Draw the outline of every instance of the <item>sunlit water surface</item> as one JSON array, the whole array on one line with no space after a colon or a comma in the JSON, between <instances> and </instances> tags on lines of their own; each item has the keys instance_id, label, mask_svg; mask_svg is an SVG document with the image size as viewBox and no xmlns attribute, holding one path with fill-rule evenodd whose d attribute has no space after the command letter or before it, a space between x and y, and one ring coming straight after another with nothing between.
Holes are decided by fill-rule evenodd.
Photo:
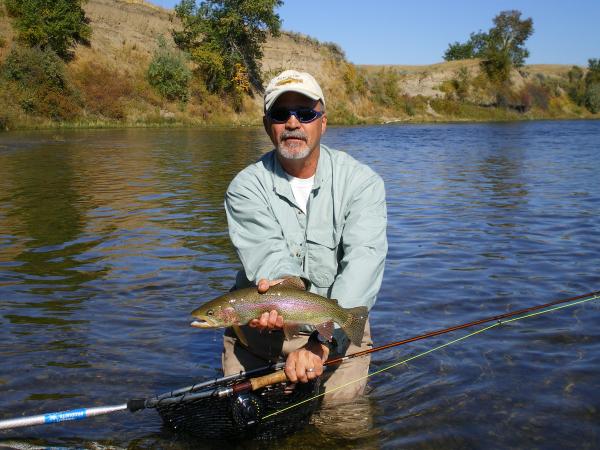
<instances>
[{"instance_id":1,"label":"sunlit water surface","mask_svg":"<svg viewBox=\"0 0 600 450\"><path fill-rule=\"evenodd\" d=\"M219 374L221 333L189 328L190 310L230 288L238 262L228 240L222 204L224 190L234 174L270 148L262 130L140 130L0 133L0 419L82 407L123 403L133 397L146 397ZM345 151L374 168L386 181L389 216L389 250L383 286L371 318L376 345L524 307L600 289L600 123L581 121L461 125L395 125L329 129L323 143ZM371 377L367 402L346 409L349 423L372 422L372 429L363 433L328 432L326 411L319 420L323 423L270 445L279 448L600 448L600 301L593 302L498 327ZM125 412L79 421L0 432L0 445L84 448L214 448L214 443L184 440L163 429L158 415L152 410L134 414ZM373 354L373 371L468 333L463 331ZM240 447L263 448L265 444L241 443Z\"/></svg>"}]
</instances>

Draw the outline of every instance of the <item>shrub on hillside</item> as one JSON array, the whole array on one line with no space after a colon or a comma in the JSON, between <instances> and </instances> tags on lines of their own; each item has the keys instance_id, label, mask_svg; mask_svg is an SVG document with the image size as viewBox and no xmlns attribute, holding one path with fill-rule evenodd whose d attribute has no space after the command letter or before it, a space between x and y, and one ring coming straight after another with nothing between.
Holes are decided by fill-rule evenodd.
<instances>
[{"instance_id":1,"label":"shrub on hillside","mask_svg":"<svg viewBox=\"0 0 600 450\"><path fill-rule=\"evenodd\" d=\"M585 83L585 91L583 97L583 103L588 110L594 114L600 112L600 59L588 59L588 69L584 79Z\"/></svg>"},{"instance_id":2,"label":"shrub on hillside","mask_svg":"<svg viewBox=\"0 0 600 450\"><path fill-rule=\"evenodd\" d=\"M12 125L11 121L9 117L3 113L0 113L0 130L5 130L3 131L9 130Z\"/></svg>"},{"instance_id":3,"label":"shrub on hillside","mask_svg":"<svg viewBox=\"0 0 600 450\"><path fill-rule=\"evenodd\" d=\"M2 75L14 89L15 99L23 111L30 114L36 114L56 120L69 120L74 118L79 114L80 108L73 90L66 75L64 63L53 50L14 46L2 65Z\"/></svg>"},{"instance_id":4,"label":"shrub on hillside","mask_svg":"<svg viewBox=\"0 0 600 450\"><path fill-rule=\"evenodd\" d=\"M527 111L532 107L536 107L544 110L548 110L551 93L546 86L534 83L527 83L522 89L520 93L519 100L522 111Z\"/></svg>"},{"instance_id":5,"label":"shrub on hillside","mask_svg":"<svg viewBox=\"0 0 600 450\"><path fill-rule=\"evenodd\" d=\"M387 70L385 67L373 75L369 76L368 83L369 90L371 93L375 102L381 105L389 107L398 107L401 99L399 84L401 78L397 71L391 68Z\"/></svg>"},{"instance_id":6,"label":"shrub on hillside","mask_svg":"<svg viewBox=\"0 0 600 450\"><path fill-rule=\"evenodd\" d=\"M328 117L328 121L333 124L345 124L354 125L359 124L363 121L350 109L350 105L346 104L347 103L336 102L336 104L330 108L329 107L327 113Z\"/></svg>"},{"instance_id":7,"label":"shrub on hillside","mask_svg":"<svg viewBox=\"0 0 600 450\"><path fill-rule=\"evenodd\" d=\"M8 86L6 80L0 77L0 131L8 130L12 127L14 122L13 117L16 113L14 103ZM0 12L1 10L1 4L0 6Z\"/></svg>"},{"instance_id":8,"label":"shrub on hillside","mask_svg":"<svg viewBox=\"0 0 600 450\"><path fill-rule=\"evenodd\" d=\"M9 15L15 18L15 27L17 31L19 41L31 47L39 47L45 49L51 49L59 56L64 59L69 59L72 55L71 48L77 43L88 44L91 36L91 28L81 5L83 0L4 0Z\"/></svg>"},{"instance_id":9,"label":"shrub on hillside","mask_svg":"<svg viewBox=\"0 0 600 450\"><path fill-rule=\"evenodd\" d=\"M525 111L525 105L523 105L522 100L519 94L512 90L510 83L503 83L501 84L496 84L495 87L496 106L502 108L511 109L515 109L521 112Z\"/></svg>"},{"instance_id":10,"label":"shrub on hillside","mask_svg":"<svg viewBox=\"0 0 600 450\"><path fill-rule=\"evenodd\" d=\"M585 81L588 86L592 84L600 83L600 59L588 59L588 69L585 77Z\"/></svg>"},{"instance_id":11,"label":"shrub on hillside","mask_svg":"<svg viewBox=\"0 0 600 450\"><path fill-rule=\"evenodd\" d=\"M65 66L63 62L53 50L14 46L4 62L2 69L6 78L19 82L25 86L43 86L54 89L65 89L66 83Z\"/></svg>"},{"instance_id":12,"label":"shrub on hillside","mask_svg":"<svg viewBox=\"0 0 600 450\"><path fill-rule=\"evenodd\" d=\"M184 102L188 100L189 96L189 85L191 78L191 71L187 68L187 63L181 53L168 49L164 38L159 40L159 48L155 53L147 71L147 77L150 84L165 98L171 101L179 100Z\"/></svg>"},{"instance_id":13,"label":"shrub on hillside","mask_svg":"<svg viewBox=\"0 0 600 450\"><path fill-rule=\"evenodd\" d=\"M584 99L584 103L587 109L591 112L595 114L600 112L600 83L593 83L588 86L586 90Z\"/></svg>"},{"instance_id":14,"label":"shrub on hillside","mask_svg":"<svg viewBox=\"0 0 600 450\"><path fill-rule=\"evenodd\" d=\"M87 111L93 114L101 115L106 118L120 120L125 118L124 102L127 97L131 95L133 89L130 77L110 69L103 65L94 62L90 62L84 66L77 74L77 82L84 98Z\"/></svg>"},{"instance_id":15,"label":"shrub on hillside","mask_svg":"<svg viewBox=\"0 0 600 450\"><path fill-rule=\"evenodd\" d=\"M567 75L566 91L569 97L579 106L583 105L585 94L586 87L585 82L584 71L580 67L576 66L572 66Z\"/></svg>"},{"instance_id":16,"label":"shrub on hillside","mask_svg":"<svg viewBox=\"0 0 600 450\"><path fill-rule=\"evenodd\" d=\"M350 63L344 63L344 69L343 78L347 94L351 96L359 95L361 96L366 94L367 88L367 81L364 75L354 64Z\"/></svg>"},{"instance_id":17,"label":"shrub on hillside","mask_svg":"<svg viewBox=\"0 0 600 450\"><path fill-rule=\"evenodd\" d=\"M451 117L455 117L459 116L460 112L460 102L451 99L441 98L432 98L429 103L433 110L446 116Z\"/></svg>"},{"instance_id":18,"label":"shrub on hillside","mask_svg":"<svg viewBox=\"0 0 600 450\"><path fill-rule=\"evenodd\" d=\"M462 67L456 71L453 78L443 83L441 87L442 92L446 93L450 98L454 98L463 101L467 98L469 91L471 83L471 78L468 70L466 67Z\"/></svg>"},{"instance_id":19,"label":"shrub on hillside","mask_svg":"<svg viewBox=\"0 0 600 450\"><path fill-rule=\"evenodd\" d=\"M346 57L345 53L340 45L336 43L332 42L324 42L322 45L330 51L335 59L339 61L345 61Z\"/></svg>"},{"instance_id":20,"label":"shrub on hillside","mask_svg":"<svg viewBox=\"0 0 600 450\"><path fill-rule=\"evenodd\" d=\"M79 116L81 112L81 109L72 96L68 96L61 92L50 90L41 94L37 99L34 112L44 117L50 118L55 121L68 121L73 120Z\"/></svg>"}]
</instances>

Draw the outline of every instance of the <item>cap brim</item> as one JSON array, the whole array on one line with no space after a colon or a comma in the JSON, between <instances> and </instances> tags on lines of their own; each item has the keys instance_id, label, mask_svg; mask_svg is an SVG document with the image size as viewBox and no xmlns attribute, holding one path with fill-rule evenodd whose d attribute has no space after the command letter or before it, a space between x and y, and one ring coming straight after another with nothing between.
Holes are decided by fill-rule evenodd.
<instances>
[{"instance_id":1,"label":"cap brim","mask_svg":"<svg viewBox=\"0 0 600 450\"><path fill-rule=\"evenodd\" d=\"M307 97L315 101L323 99L317 94L312 93L302 89L287 88L277 92L271 93L271 96L265 100L265 111L269 111L278 98L282 95L288 92L293 92L298 93Z\"/></svg>"}]
</instances>

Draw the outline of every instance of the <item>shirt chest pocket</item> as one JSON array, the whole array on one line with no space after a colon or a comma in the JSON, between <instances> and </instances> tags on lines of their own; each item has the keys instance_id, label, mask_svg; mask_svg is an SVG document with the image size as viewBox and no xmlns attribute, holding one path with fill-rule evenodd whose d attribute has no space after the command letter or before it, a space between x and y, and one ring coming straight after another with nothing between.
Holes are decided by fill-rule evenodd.
<instances>
[{"instance_id":1,"label":"shirt chest pocket","mask_svg":"<svg viewBox=\"0 0 600 450\"><path fill-rule=\"evenodd\" d=\"M338 262L341 258L339 245L340 243L340 235L335 233L330 230L316 230L309 230L306 243L308 255L308 274L311 282L317 286L323 288L331 286L334 281L338 271Z\"/></svg>"}]
</instances>

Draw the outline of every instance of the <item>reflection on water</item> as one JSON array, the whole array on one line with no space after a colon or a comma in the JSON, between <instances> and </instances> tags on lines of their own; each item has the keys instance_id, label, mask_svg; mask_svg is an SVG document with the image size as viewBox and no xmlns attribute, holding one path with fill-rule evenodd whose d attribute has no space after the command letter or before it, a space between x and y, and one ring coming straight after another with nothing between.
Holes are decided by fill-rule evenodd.
<instances>
[{"instance_id":1,"label":"reflection on water","mask_svg":"<svg viewBox=\"0 0 600 450\"><path fill-rule=\"evenodd\" d=\"M189 328L189 311L230 288L238 262L228 240L222 203L225 187L236 173L270 147L263 130L104 130L0 134L0 418L80 407L122 403L131 398L164 392L219 373L221 333ZM504 124L379 126L329 129L324 143L346 151L373 167L387 182L389 251L383 288L371 318L376 345L511 310L600 289L600 227L597 219L600 208L599 155L600 129L595 121ZM321 411L306 431L267 445L274 448L597 448L600 441L600 333L597 329L600 305L593 303L500 327L370 378L371 392L365 400ZM223 444L187 440L162 429L158 415L151 411L136 414L122 413L87 420L0 433L0 445L8 440L26 445L128 448L223 448ZM373 355L372 370L378 370L458 336L419 342ZM239 443L240 448L264 448L266 443Z\"/></svg>"}]
</instances>

